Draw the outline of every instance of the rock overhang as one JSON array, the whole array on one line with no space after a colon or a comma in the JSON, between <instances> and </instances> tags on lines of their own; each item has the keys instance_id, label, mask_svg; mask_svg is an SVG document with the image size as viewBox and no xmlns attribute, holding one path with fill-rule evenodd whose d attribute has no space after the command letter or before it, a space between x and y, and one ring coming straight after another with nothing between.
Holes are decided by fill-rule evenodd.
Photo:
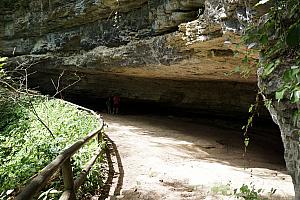
<instances>
[{"instance_id":1,"label":"rock overhang","mask_svg":"<svg viewBox=\"0 0 300 200\"><path fill-rule=\"evenodd\" d=\"M218 1L193 0L189 1L170 0L166 1L153 0L130 1L132 0L116 1L109 0L101 1L65 1L25 1L30 8L34 8L29 11L15 2L11 10L7 9L1 16L4 22L0 30L0 51L2 55L15 55L12 60L27 61L30 65L34 64L31 68L36 74L30 79L33 87L38 86L44 91L53 91L52 80L57 79L63 71L67 79L64 84L69 84L78 79L74 74L80 74L80 82L68 89L70 94L87 96L97 98L103 98L117 91L125 98L161 102L171 102L173 106L186 107L193 105L195 109L216 108L218 112L232 109L236 111L242 110L246 114L248 105L252 104L256 90L256 80L255 69L250 67L247 80L232 72L238 72L237 68L241 69L246 66L242 61L247 50L239 46L240 36L238 34L243 26L248 9L238 2L221 5ZM248 55L252 63L256 62L257 54ZM221 89L233 95L226 95ZM177 99L179 103L174 103L172 99Z\"/></svg>"}]
</instances>

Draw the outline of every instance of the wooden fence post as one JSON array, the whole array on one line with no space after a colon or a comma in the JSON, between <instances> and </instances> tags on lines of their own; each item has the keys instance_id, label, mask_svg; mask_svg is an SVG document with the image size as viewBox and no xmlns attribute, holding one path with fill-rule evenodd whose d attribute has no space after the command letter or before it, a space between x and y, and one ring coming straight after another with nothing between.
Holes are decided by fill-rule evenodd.
<instances>
[{"instance_id":1,"label":"wooden fence post","mask_svg":"<svg viewBox=\"0 0 300 200\"><path fill-rule=\"evenodd\" d=\"M87 166L79 176L75 182L73 178L73 173L71 163L71 156L81 148L85 144L97 135L98 145L99 146L105 138L103 137L104 133L104 126L107 126L102 119L102 116L98 116L99 122L102 121L101 127L91 132L84 138L80 140L73 144L62 152L35 176L25 188L21 192L15 199L22 200L32 199L34 195L41 191L43 187L49 180L57 170L61 167L64 184L64 191L59 200L76 200L76 189L80 186L88 172L89 172L92 166L95 162L98 156L102 155L103 151L98 150L96 155L90 160ZM88 110L91 112L96 116L95 112ZM84 111L88 109L83 108ZM101 148L106 148L105 146ZM76 183L76 188L74 187Z\"/></svg>"},{"instance_id":2,"label":"wooden fence post","mask_svg":"<svg viewBox=\"0 0 300 200\"><path fill-rule=\"evenodd\" d=\"M76 198L75 192L74 189L74 184L72 168L70 160L70 156L68 159L66 159L62 166L62 172L64 185L65 191L61 197L60 200L64 200L68 199L75 200Z\"/></svg>"}]
</instances>

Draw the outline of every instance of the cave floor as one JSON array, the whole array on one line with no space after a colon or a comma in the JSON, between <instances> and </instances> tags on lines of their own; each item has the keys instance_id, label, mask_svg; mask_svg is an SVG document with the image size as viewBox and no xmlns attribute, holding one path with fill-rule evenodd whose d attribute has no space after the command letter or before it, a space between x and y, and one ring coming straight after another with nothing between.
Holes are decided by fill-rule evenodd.
<instances>
[{"instance_id":1,"label":"cave floor","mask_svg":"<svg viewBox=\"0 0 300 200\"><path fill-rule=\"evenodd\" d=\"M128 200L143 199L151 200L162 199L172 200L181 199L235 199L229 195L235 188L239 188L244 184L254 183L256 189L264 188L264 195L268 196L268 192L273 188L277 190L271 199L293 199L294 192L291 178L287 175L283 160L274 146L250 144L245 160L244 156L243 142L240 136L241 132L184 120L172 116L130 115L103 115L108 126L106 133L116 145L120 156L119 167L115 167L116 174L108 199L124 199Z\"/></svg>"}]
</instances>

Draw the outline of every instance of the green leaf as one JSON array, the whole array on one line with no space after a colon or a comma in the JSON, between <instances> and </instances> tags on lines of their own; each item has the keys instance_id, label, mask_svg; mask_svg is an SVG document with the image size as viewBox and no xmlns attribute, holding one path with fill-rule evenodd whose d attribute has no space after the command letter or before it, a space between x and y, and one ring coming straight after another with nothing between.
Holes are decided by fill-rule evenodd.
<instances>
[{"instance_id":1,"label":"green leaf","mask_svg":"<svg viewBox=\"0 0 300 200\"><path fill-rule=\"evenodd\" d=\"M249 60L248 56L245 56L242 60L243 63L248 63L249 61Z\"/></svg>"},{"instance_id":2,"label":"green leaf","mask_svg":"<svg viewBox=\"0 0 300 200\"><path fill-rule=\"evenodd\" d=\"M295 69L291 69L291 73L293 80L295 80L296 82L297 78L296 80L298 73L299 75L300 69L296 68Z\"/></svg>"},{"instance_id":3,"label":"green leaf","mask_svg":"<svg viewBox=\"0 0 300 200\"><path fill-rule=\"evenodd\" d=\"M288 88L285 88L281 90L276 92L275 95L276 100L278 100L278 102L282 99L283 99L285 93L287 89Z\"/></svg>"},{"instance_id":4,"label":"green leaf","mask_svg":"<svg viewBox=\"0 0 300 200\"><path fill-rule=\"evenodd\" d=\"M250 106L248 111L250 114L253 110L254 106L252 103L251 106Z\"/></svg>"},{"instance_id":5,"label":"green leaf","mask_svg":"<svg viewBox=\"0 0 300 200\"><path fill-rule=\"evenodd\" d=\"M0 57L0 62L3 62L7 60L7 57Z\"/></svg>"},{"instance_id":6,"label":"green leaf","mask_svg":"<svg viewBox=\"0 0 300 200\"><path fill-rule=\"evenodd\" d=\"M298 90L296 90L292 92L292 98L291 99L293 103L295 103L299 102L300 98L300 91Z\"/></svg>"},{"instance_id":7,"label":"green leaf","mask_svg":"<svg viewBox=\"0 0 300 200\"><path fill-rule=\"evenodd\" d=\"M268 43L268 39L267 35L262 35L259 40L261 43L261 44L266 45Z\"/></svg>"},{"instance_id":8,"label":"green leaf","mask_svg":"<svg viewBox=\"0 0 300 200\"><path fill-rule=\"evenodd\" d=\"M276 59L275 62L275 67L277 67L281 62L281 60L280 59Z\"/></svg>"},{"instance_id":9,"label":"green leaf","mask_svg":"<svg viewBox=\"0 0 300 200\"><path fill-rule=\"evenodd\" d=\"M249 138L245 138L244 143L247 148L249 144Z\"/></svg>"},{"instance_id":10,"label":"green leaf","mask_svg":"<svg viewBox=\"0 0 300 200\"><path fill-rule=\"evenodd\" d=\"M283 75L283 80L287 83L291 82L293 79L293 77L292 70L286 70Z\"/></svg>"},{"instance_id":11,"label":"green leaf","mask_svg":"<svg viewBox=\"0 0 300 200\"><path fill-rule=\"evenodd\" d=\"M270 1L271 0L260 0L256 5L255 3L255 7L266 3Z\"/></svg>"},{"instance_id":12,"label":"green leaf","mask_svg":"<svg viewBox=\"0 0 300 200\"><path fill-rule=\"evenodd\" d=\"M268 108L270 108L272 104L272 100L271 99L267 99L264 101L264 105Z\"/></svg>"},{"instance_id":13,"label":"green leaf","mask_svg":"<svg viewBox=\"0 0 300 200\"><path fill-rule=\"evenodd\" d=\"M248 118L247 124L251 126L251 125L253 121L253 116L252 116Z\"/></svg>"},{"instance_id":14,"label":"green leaf","mask_svg":"<svg viewBox=\"0 0 300 200\"><path fill-rule=\"evenodd\" d=\"M293 15L297 14L297 10L299 6L300 5L296 3L296 5L295 3L291 10L289 15L288 18L292 18L293 16Z\"/></svg>"},{"instance_id":15,"label":"green leaf","mask_svg":"<svg viewBox=\"0 0 300 200\"><path fill-rule=\"evenodd\" d=\"M275 68L275 64L274 63L271 63L267 64L264 68L264 70L262 76L265 77L271 74Z\"/></svg>"},{"instance_id":16,"label":"green leaf","mask_svg":"<svg viewBox=\"0 0 300 200\"><path fill-rule=\"evenodd\" d=\"M291 66L291 69L298 69L300 67L298 66L295 65Z\"/></svg>"},{"instance_id":17,"label":"green leaf","mask_svg":"<svg viewBox=\"0 0 300 200\"><path fill-rule=\"evenodd\" d=\"M257 192L259 193L263 192L262 191L261 187L260 190L259 188Z\"/></svg>"}]
</instances>

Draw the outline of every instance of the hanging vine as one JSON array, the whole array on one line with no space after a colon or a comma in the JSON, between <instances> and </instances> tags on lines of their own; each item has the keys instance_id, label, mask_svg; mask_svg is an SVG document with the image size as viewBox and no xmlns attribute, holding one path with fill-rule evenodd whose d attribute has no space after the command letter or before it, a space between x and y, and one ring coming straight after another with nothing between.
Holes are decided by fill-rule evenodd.
<instances>
[{"instance_id":1,"label":"hanging vine","mask_svg":"<svg viewBox=\"0 0 300 200\"><path fill-rule=\"evenodd\" d=\"M263 71L260 78L265 79L269 78L278 67L287 66L289 67L283 72L282 83L274 94L268 95L265 101L265 106L271 106L273 101L280 101L284 99L289 101L292 103L298 103L300 100L300 24L300 0L260 0L257 4L253 5L253 9L257 11L258 16L251 16L251 19L243 37L243 41L247 46L249 48L255 48L260 50L260 62L257 64L262 67ZM250 116L246 125L243 127L244 133L245 153L249 142L248 129L252 126L253 118L256 114L258 103L258 94L255 103L249 109ZM293 112L293 119L295 125L297 121L300 113L298 109ZM260 91L257 93L259 94L265 91Z\"/></svg>"},{"instance_id":2,"label":"hanging vine","mask_svg":"<svg viewBox=\"0 0 300 200\"><path fill-rule=\"evenodd\" d=\"M262 79L266 79L271 76L275 69L282 66L288 66L287 70L285 70L282 77L283 81L279 88L274 94L274 96L268 96L268 100L277 100L278 102L284 99L288 100L292 103L298 103L300 100L300 28L300 4L299 0L262 0L254 6L258 8L267 4L271 5L268 12L261 17L258 22L255 22L247 28L244 38L244 42L254 44L260 49L260 66L263 66L263 71L261 75ZM298 117L299 110L296 110L294 116L294 122Z\"/></svg>"}]
</instances>

